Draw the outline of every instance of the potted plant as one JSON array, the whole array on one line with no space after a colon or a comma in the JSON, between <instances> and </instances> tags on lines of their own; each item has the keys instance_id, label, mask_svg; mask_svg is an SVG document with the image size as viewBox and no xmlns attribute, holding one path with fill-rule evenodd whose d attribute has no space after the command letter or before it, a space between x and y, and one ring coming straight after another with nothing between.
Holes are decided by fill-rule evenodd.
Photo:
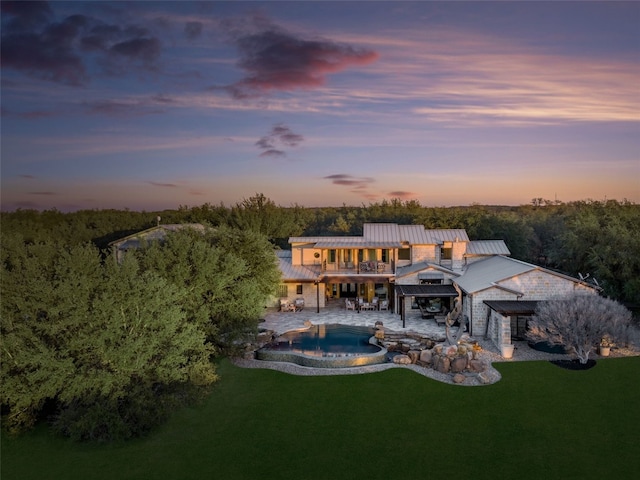
<instances>
[{"instance_id":1,"label":"potted plant","mask_svg":"<svg viewBox=\"0 0 640 480\"><path fill-rule=\"evenodd\" d=\"M606 357L610 355L610 350L611 348L614 344L610 336L606 335L601 339L601 340L599 348L599 354L604 357Z\"/></svg>"}]
</instances>

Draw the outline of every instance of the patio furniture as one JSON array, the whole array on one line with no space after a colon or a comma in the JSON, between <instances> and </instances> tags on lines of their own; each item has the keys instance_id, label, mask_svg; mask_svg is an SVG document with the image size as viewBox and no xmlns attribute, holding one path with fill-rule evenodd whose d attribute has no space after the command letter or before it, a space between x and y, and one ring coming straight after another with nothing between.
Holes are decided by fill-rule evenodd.
<instances>
[{"instance_id":1,"label":"patio furniture","mask_svg":"<svg viewBox=\"0 0 640 480\"><path fill-rule=\"evenodd\" d=\"M294 305L295 311L302 311L304 307L304 299L302 298L297 298L295 301Z\"/></svg>"},{"instance_id":2,"label":"patio furniture","mask_svg":"<svg viewBox=\"0 0 640 480\"><path fill-rule=\"evenodd\" d=\"M446 322L446 316L444 315L435 315L434 318L435 321L438 326L441 326L445 324Z\"/></svg>"},{"instance_id":3,"label":"patio furniture","mask_svg":"<svg viewBox=\"0 0 640 480\"><path fill-rule=\"evenodd\" d=\"M372 305L374 310L377 310L379 305L379 301L378 297L373 296L371 304Z\"/></svg>"},{"instance_id":4,"label":"patio furniture","mask_svg":"<svg viewBox=\"0 0 640 480\"><path fill-rule=\"evenodd\" d=\"M297 311L296 310L296 305L288 302L290 301L286 300L280 300L280 311L285 312Z\"/></svg>"},{"instance_id":5,"label":"patio furniture","mask_svg":"<svg viewBox=\"0 0 640 480\"><path fill-rule=\"evenodd\" d=\"M348 299L345 299L345 306L346 310L351 310L355 311L356 310L356 306L354 302L352 302Z\"/></svg>"},{"instance_id":6,"label":"patio furniture","mask_svg":"<svg viewBox=\"0 0 640 480\"><path fill-rule=\"evenodd\" d=\"M381 301L379 306L379 310L388 310L389 308L389 301L385 299Z\"/></svg>"}]
</instances>

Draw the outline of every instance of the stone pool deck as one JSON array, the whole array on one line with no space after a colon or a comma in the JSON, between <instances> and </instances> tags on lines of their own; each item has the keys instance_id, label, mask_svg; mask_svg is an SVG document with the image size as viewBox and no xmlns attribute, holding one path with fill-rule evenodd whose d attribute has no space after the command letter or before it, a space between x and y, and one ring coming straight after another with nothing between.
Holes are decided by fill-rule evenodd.
<instances>
[{"instance_id":1,"label":"stone pool deck","mask_svg":"<svg viewBox=\"0 0 640 480\"><path fill-rule=\"evenodd\" d=\"M260 328L271 330L279 334L292 330L305 328L305 322L316 324L338 324L373 327L377 321L381 321L386 332L395 333L414 333L436 339L445 339L445 328L436 324L434 320L422 318L419 311L407 313L404 325L400 316L390 311L367 311L355 312L333 305L317 313L315 309L306 308L299 312L281 312L276 309L266 309ZM421 375L446 383L453 383L451 375L413 364L409 365L398 365L390 363L349 368L311 368L290 363L274 362L238 358L233 360L236 365L247 368L268 368L296 375L340 375L369 373L394 368L403 368L412 370ZM490 341L479 335L471 338L478 342L483 349L477 356L489 366L483 379L473 378L460 385L467 386L492 384L500 380L501 376L492 364L498 362L531 361L536 360L564 360L574 358L570 355L547 353L531 349L525 341L514 341L515 347L512 359L506 359L501 356L497 347ZM640 355L640 349L635 348L612 350L612 357ZM593 353L592 358L597 359L603 358ZM453 327L453 334L457 333L457 327Z\"/></svg>"}]
</instances>

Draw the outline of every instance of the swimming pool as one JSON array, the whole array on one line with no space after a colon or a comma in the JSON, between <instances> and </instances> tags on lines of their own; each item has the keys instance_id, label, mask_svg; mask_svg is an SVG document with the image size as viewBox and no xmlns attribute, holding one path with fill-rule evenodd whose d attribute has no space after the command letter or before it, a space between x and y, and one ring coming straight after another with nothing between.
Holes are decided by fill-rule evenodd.
<instances>
[{"instance_id":1,"label":"swimming pool","mask_svg":"<svg viewBox=\"0 0 640 480\"><path fill-rule=\"evenodd\" d=\"M256 351L256 359L272 361L289 362L304 366L323 368L332 368L351 367L384 363L387 350L376 343L374 336L375 332L374 328L335 324L315 325L305 329L287 332L276 338L274 342Z\"/></svg>"}]
</instances>

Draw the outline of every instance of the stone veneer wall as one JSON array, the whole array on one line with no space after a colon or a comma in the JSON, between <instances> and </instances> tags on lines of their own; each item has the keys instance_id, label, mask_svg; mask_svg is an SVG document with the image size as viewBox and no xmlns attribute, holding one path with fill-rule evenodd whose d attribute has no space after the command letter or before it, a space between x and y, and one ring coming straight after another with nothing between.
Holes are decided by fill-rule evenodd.
<instances>
[{"instance_id":1,"label":"stone veneer wall","mask_svg":"<svg viewBox=\"0 0 640 480\"><path fill-rule=\"evenodd\" d=\"M475 337L483 336L487 328L487 316L490 309L484 304L484 300L545 300L560 296L568 295L576 291L597 293L595 289L563 277L539 270L534 270L501 282L499 285L512 290L522 292L523 296L519 297L515 293L495 287L478 292L472 295L472 301L467 301L463 313L470 314L473 322L472 332ZM510 343L511 335L511 319L493 312L493 317L487 332L488 336L498 348L504 343Z\"/></svg>"},{"instance_id":2,"label":"stone veneer wall","mask_svg":"<svg viewBox=\"0 0 640 480\"><path fill-rule=\"evenodd\" d=\"M524 295L520 300L543 300L555 297L568 295L576 291L592 293L596 293L596 290L590 287L554 274L539 270L534 270L506 280L498 285L524 293Z\"/></svg>"},{"instance_id":3,"label":"stone veneer wall","mask_svg":"<svg viewBox=\"0 0 640 480\"><path fill-rule=\"evenodd\" d=\"M436 251L436 247L432 245L414 245L411 250L412 250L412 263L426 262L437 263Z\"/></svg>"}]
</instances>

